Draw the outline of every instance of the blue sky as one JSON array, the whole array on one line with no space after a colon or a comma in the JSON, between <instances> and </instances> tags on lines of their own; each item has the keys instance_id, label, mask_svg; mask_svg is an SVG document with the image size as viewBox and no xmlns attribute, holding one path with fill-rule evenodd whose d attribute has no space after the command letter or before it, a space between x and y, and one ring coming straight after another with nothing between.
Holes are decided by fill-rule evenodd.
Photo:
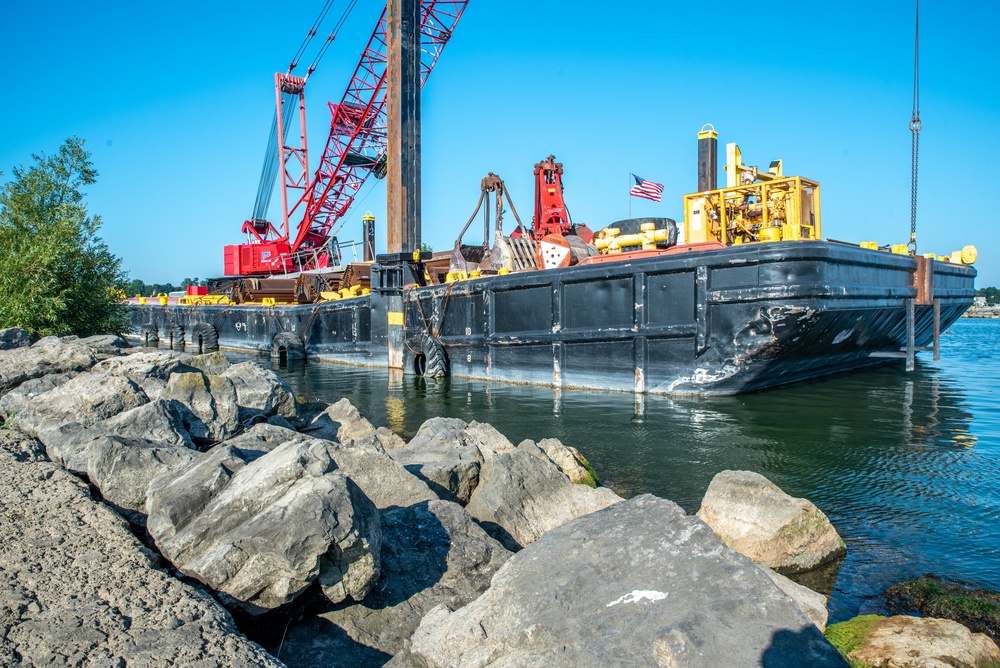
<instances>
[{"instance_id":1,"label":"blue sky","mask_svg":"<svg viewBox=\"0 0 1000 668\"><path fill-rule=\"evenodd\" d=\"M552 152L565 166L566 199L574 219L597 229L628 214L629 171L666 185L662 204L632 198L632 214L682 217L682 194L696 189L696 131L709 122L720 132L720 155L726 142L737 141L748 165L783 158L786 174L798 174L821 182L824 236L854 242L905 243L909 234L910 148L913 48L913 2L888 1L759 5L730 1L607 3L473 0L423 92L423 239L438 251L449 248L477 202L480 179L490 170L503 176L520 214L531 217L532 165ZM273 109L273 74L286 67L323 3L201 2L5 2L0 23L0 65L5 83L0 111L0 170L30 163L32 152L53 152L71 134L85 138L101 177L88 191L90 210L103 217L102 235L133 277L156 282L222 275L222 246L241 241L240 226L252 208ZM918 240L920 252L946 253L971 243L979 248L979 286L1000 285L1000 251L994 162L1000 150L999 2L947 3L924 1L921 8L921 135ZM329 122L326 102L339 100L382 6L374 0L361 0L306 88L312 166L316 166ZM341 240L360 238L361 216L368 209L385 222L385 183L368 180L340 235ZM337 0L320 35L325 35L348 0Z\"/></svg>"}]
</instances>

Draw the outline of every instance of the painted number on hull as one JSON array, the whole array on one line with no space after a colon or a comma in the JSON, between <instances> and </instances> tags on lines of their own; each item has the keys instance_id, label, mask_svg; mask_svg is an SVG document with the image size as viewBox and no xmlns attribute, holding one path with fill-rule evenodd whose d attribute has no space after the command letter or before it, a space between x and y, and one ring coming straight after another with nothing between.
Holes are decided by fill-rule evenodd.
<instances>
[{"instance_id":1,"label":"painted number on hull","mask_svg":"<svg viewBox=\"0 0 1000 668\"><path fill-rule=\"evenodd\" d=\"M242 331L246 332L248 331L248 327L247 323L243 322L236 322L235 321L234 326L237 331Z\"/></svg>"}]
</instances>

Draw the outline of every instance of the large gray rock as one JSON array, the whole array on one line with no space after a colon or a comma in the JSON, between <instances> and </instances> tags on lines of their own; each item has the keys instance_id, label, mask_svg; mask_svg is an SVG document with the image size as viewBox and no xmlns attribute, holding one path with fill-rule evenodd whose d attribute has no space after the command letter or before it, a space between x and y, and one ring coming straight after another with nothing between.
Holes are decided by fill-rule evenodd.
<instances>
[{"instance_id":1,"label":"large gray rock","mask_svg":"<svg viewBox=\"0 0 1000 668\"><path fill-rule=\"evenodd\" d=\"M93 500L85 483L49 462L25 457L25 436L13 438L8 428L0 438L0 620L0 666L199 666L204 668L236 666L278 666L282 665L240 634L227 611L207 594L173 577L162 569L157 556L139 544L124 521L106 506Z\"/></svg>"},{"instance_id":2,"label":"large gray rock","mask_svg":"<svg viewBox=\"0 0 1000 668\"><path fill-rule=\"evenodd\" d=\"M258 424L243 434L214 447L204 454L197 454L189 464L164 472L151 481L148 487L146 507L148 533L164 541L172 539L174 535L203 513L206 507L229 483L233 475L247 464L260 458L282 444L292 442L300 443L310 439L292 431L265 424Z\"/></svg>"},{"instance_id":3,"label":"large gray rock","mask_svg":"<svg viewBox=\"0 0 1000 668\"><path fill-rule=\"evenodd\" d=\"M265 368L255 361L248 361L229 366L221 375L232 380L236 391L240 422L245 423L258 416L268 417L278 415L291 420L298 419L298 407L294 393L287 382L270 369Z\"/></svg>"},{"instance_id":4,"label":"large gray rock","mask_svg":"<svg viewBox=\"0 0 1000 668\"><path fill-rule=\"evenodd\" d=\"M456 666L475 668L486 666L681 666L692 668L780 666L845 667L846 662L791 600L746 558L725 547L706 525L671 502L644 495L563 524L511 558L494 576L490 587L481 597L454 612L444 605L429 611L412 637L409 650L398 655L389 665Z\"/></svg>"},{"instance_id":5,"label":"large gray rock","mask_svg":"<svg viewBox=\"0 0 1000 668\"><path fill-rule=\"evenodd\" d=\"M115 375L127 377L140 386L151 400L159 398L171 374L181 371L192 371L185 363L191 356L176 351L136 349L128 355L102 360L95 365L93 371L104 371Z\"/></svg>"},{"instance_id":6,"label":"large gray rock","mask_svg":"<svg viewBox=\"0 0 1000 668\"><path fill-rule=\"evenodd\" d=\"M862 645L849 653L848 658L872 666L902 668L984 668L1000 664L1000 650L991 638L981 633L973 633L963 625L950 620L904 616L895 616L873 623Z\"/></svg>"},{"instance_id":7,"label":"large gray rock","mask_svg":"<svg viewBox=\"0 0 1000 668\"><path fill-rule=\"evenodd\" d=\"M760 567L771 580L791 599L797 604L802 611L821 631L825 631L828 619L827 600L825 596L797 583L767 567Z\"/></svg>"},{"instance_id":8,"label":"large gray rock","mask_svg":"<svg viewBox=\"0 0 1000 668\"><path fill-rule=\"evenodd\" d=\"M221 375L230 368L231 364L225 353L218 351L213 352L193 355L185 359L185 364L192 368L197 369L208 375Z\"/></svg>"},{"instance_id":9,"label":"large gray rock","mask_svg":"<svg viewBox=\"0 0 1000 668\"><path fill-rule=\"evenodd\" d=\"M97 335L79 339L78 342L88 347L94 352L95 356L101 359L121 355L121 351L130 347L128 343L123 337L112 334L107 334L103 335Z\"/></svg>"},{"instance_id":10,"label":"large gray rock","mask_svg":"<svg viewBox=\"0 0 1000 668\"><path fill-rule=\"evenodd\" d=\"M0 350L0 395L28 380L54 373L66 373L83 371L92 367L96 361L94 354L88 347L77 342L63 342L53 336L39 341L29 347L20 347L8 350Z\"/></svg>"},{"instance_id":11,"label":"large gray rock","mask_svg":"<svg viewBox=\"0 0 1000 668\"><path fill-rule=\"evenodd\" d=\"M568 478L575 484L584 484L595 488L599 482L589 468L589 464L577 448L563 445L558 439L550 439L540 440L537 445L554 464L559 467Z\"/></svg>"},{"instance_id":12,"label":"large gray rock","mask_svg":"<svg viewBox=\"0 0 1000 668\"><path fill-rule=\"evenodd\" d=\"M430 501L403 508L382 511L382 574L379 585L358 605L336 607L291 629L282 651L282 657L292 665L348 665L356 667L381 665L391 656L400 651L427 611L440 604L456 609L466 605L486 590L492 576L511 554L483 531L458 504L445 501Z\"/></svg>"},{"instance_id":13,"label":"large gray rock","mask_svg":"<svg viewBox=\"0 0 1000 668\"><path fill-rule=\"evenodd\" d=\"M239 426L237 396L234 385L229 378L197 372L172 374L159 398L179 403L179 411L185 426L195 443L203 445L223 441L233 436Z\"/></svg>"},{"instance_id":14,"label":"large gray rock","mask_svg":"<svg viewBox=\"0 0 1000 668\"><path fill-rule=\"evenodd\" d=\"M401 464L390 457L382 449L357 442L350 442L346 445L334 443L329 444L329 451L334 459L338 470L353 481L375 505L380 510L396 507L406 507L423 502L433 501L438 498L425 482L405 469Z\"/></svg>"},{"instance_id":15,"label":"large gray rock","mask_svg":"<svg viewBox=\"0 0 1000 668\"><path fill-rule=\"evenodd\" d=\"M333 405L327 405L317 412L314 411L304 416L307 424L299 430L314 437L349 444L355 443L370 446L381 451L405 447L405 442L397 434L384 427L375 427L344 397Z\"/></svg>"},{"instance_id":16,"label":"large gray rock","mask_svg":"<svg viewBox=\"0 0 1000 668\"><path fill-rule=\"evenodd\" d=\"M50 459L73 471L86 472L85 444L90 440L86 433L88 428L124 412L148 403L146 396L139 387L128 378L103 372L81 374L47 392L36 396L29 401L14 421L21 430L45 444Z\"/></svg>"},{"instance_id":17,"label":"large gray rock","mask_svg":"<svg viewBox=\"0 0 1000 668\"><path fill-rule=\"evenodd\" d=\"M76 375L76 371L68 373L53 373L26 381L0 397L0 419L6 420L12 416L22 411L28 402L37 395L42 394L66 382Z\"/></svg>"},{"instance_id":18,"label":"large gray rock","mask_svg":"<svg viewBox=\"0 0 1000 668\"><path fill-rule=\"evenodd\" d=\"M412 440L403 448L390 450L391 456L405 466L408 470L424 480L440 498L467 504L479 480L479 470L483 456L474 440L465 438L466 423L460 419L435 417L424 422Z\"/></svg>"},{"instance_id":19,"label":"large gray rock","mask_svg":"<svg viewBox=\"0 0 1000 668\"><path fill-rule=\"evenodd\" d=\"M158 399L123 412L95 425L91 431L98 431L127 438L150 440L161 444L186 448L193 448L194 444L176 404L162 399Z\"/></svg>"},{"instance_id":20,"label":"large gray rock","mask_svg":"<svg viewBox=\"0 0 1000 668\"><path fill-rule=\"evenodd\" d=\"M790 496L760 474L747 471L723 471L714 477L707 491L698 514L728 546L749 557L754 561L784 574L797 573L813 569L845 554L846 546L823 512L808 500Z\"/></svg>"},{"instance_id":21,"label":"large gray rock","mask_svg":"<svg viewBox=\"0 0 1000 668\"><path fill-rule=\"evenodd\" d=\"M522 451L498 453L484 462L480 471L479 483L467 507L468 512L509 549L517 549L536 541L547 531L579 516L590 513L621 501L620 497L607 488L594 489L587 486L574 484L553 464Z\"/></svg>"},{"instance_id":22,"label":"large gray rock","mask_svg":"<svg viewBox=\"0 0 1000 668\"><path fill-rule=\"evenodd\" d=\"M8 350L23 347L31 346L31 336L29 332L18 327L0 329L0 350Z\"/></svg>"},{"instance_id":23,"label":"large gray rock","mask_svg":"<svg viewBox=\"0 0 1000 668\"><path fill-rule=\"evenodd\" d=\"M201 454L194 450L174 444L159 443L149 440L106 435L91 440L87 447L87 473L90 480L100 491L105 500L126 511L134 511L125 517L134 523L142 523L141 519L133 513L145 513L147 488L152 480L167 471L185 465Z\"/></svg>"},{"instance_id":24,"label":"large gray rock","mask_svg":"<svg viewBox=\"0 0 1000 668\"><path fill-rule=\"evenodd\" d=\"M316 580L327 598L336 603L348 598L361 601L378 580L381 533L376 509L355 484L337 472L328 441L312 440L304 442L288 441L237 470L194 517L180 517L175 513L200 504L190 502L175 506L169 524L174 533L160 533L160 518L167 514L157 509L162 499L169 498L157 479L151 484L148 502L150 519L146 527L160 550L179 570L217 590L226 600L252 614L259 614L290 601Z\"/></svg>"}]
</instances>

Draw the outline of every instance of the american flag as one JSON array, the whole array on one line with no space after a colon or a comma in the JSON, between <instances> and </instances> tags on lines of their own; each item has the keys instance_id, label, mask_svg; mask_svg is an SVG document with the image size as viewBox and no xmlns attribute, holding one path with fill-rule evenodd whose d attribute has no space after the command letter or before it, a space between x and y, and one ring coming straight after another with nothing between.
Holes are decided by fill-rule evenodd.
<instances>
[{"instance_id":1,"label":"american flag","mask_svg":"<svg viewBox=\"0 0 1000 668\"><path fill-rule=\"evenodd\" d=\"M662 193L664 188L662 184L644 179L632 173L631 175L635 182L630 191L630 195L659 202L662 198Z\"/></svg>"}]
</instances>

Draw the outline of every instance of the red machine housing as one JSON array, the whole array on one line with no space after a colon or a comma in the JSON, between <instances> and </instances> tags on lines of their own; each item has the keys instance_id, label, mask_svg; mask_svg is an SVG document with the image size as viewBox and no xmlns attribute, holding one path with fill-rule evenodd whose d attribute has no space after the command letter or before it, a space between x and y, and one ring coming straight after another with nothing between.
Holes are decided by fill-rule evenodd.
<instances>
[{"instance_id":1,"label":"red machine housing","mask_svg":"<svg viewBox=\"0 0 1000 668\"><path fill-rule=\"evenodd\" d=\"M562 182L563 164L556 161L554 155L550 155L545 159L534 165L535 186L534 211L532 226L528 233L533 240L538 241L549 235L570 236L578 236L586 243L590 243L594 233L584 224L574 225L571 220L563 196L564 187ZM521 237L521 229L517 228L510 236Z\"/></svg>"}]
</instances>

